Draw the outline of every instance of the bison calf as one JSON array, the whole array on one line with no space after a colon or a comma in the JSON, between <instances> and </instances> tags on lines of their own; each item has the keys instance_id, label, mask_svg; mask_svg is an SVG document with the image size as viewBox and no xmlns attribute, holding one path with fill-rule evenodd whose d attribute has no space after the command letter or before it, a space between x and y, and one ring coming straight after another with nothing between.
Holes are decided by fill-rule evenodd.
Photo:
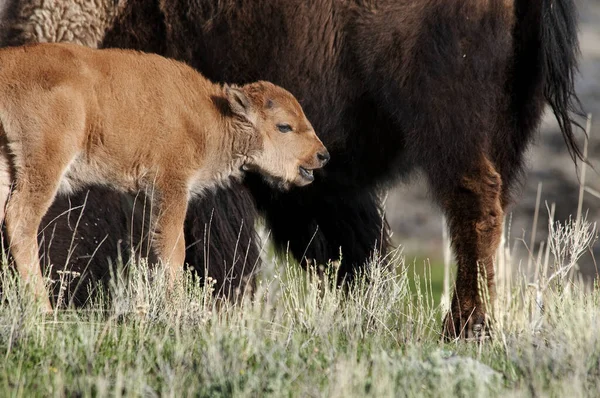
<instances>
[{"instance_id":1,"label":"bison calf","mask_svg":"<svg viewBox=\"0 0 600 398\"><path fill-rule=\"evenodd\" d=\"M187 206L191 196L227 182L231 176L240 178L244 170L255 170L281 188L306 185L313 180L312 170L323 166L329 160L329 155L295 98L281 87L262 81L238 87L214 84L185 64L154 55L122 50L96 50L69 44L40 44L0 50L0 221L6 217L6 226L12 254L21 277L32 284L36 297L45 298L46 309L52 309L42 282L36 236L40 222L58 192L69 193L87 186L100 184L122 191L144 191L151 200L153 212L153 247L162 263L167 265L170 285L182 269L185 253L183 227Z\"/></svg>"}]
</instances>

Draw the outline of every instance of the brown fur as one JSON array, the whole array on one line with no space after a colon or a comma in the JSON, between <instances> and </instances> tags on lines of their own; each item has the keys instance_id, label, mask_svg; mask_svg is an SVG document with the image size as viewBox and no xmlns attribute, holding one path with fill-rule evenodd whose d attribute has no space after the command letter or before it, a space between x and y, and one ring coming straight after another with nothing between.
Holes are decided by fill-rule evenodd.
<instances>
[{"instance_id":1,"label":"brown fur","mask_svg":"<svg viewBox=\"0 0 600 398\"><path fill-rule=\"evenodd\" d=\"M573 85L578 56L576 1L572 0L215 0L126 0L123 8L120 2L99 1L96 7L98 22L83 27L105 26L106 16L115 15L114 22L93 46L133 48L180 58L214 81L245 83L264 78L293 90L334 159L309 188L277 193L249 172L243 186L235 183L191 205L186 240L205 241L211 255L205 255L203 246L190 247L187 258L191 264L206 264L209 275L245 274L229 248L236 248L239 224L252 225L257 214L253 204L264 215L276 246L292 253L298 260L313 259L320 264L343 257L339 269L340 280L350 280L371 257L374 246L386 248L389 239L381 215L378 191L396 179L409 177L414 170L421 170L430 184L433 199L442 207L447 216L458 263L458 277L450 315L446 319L444 333L447 338L468 335L484 326L485 306L477 288L478 269L486 269L489 290L493 296L492 257L499 236L500 202L506 212L522 177L526 150L541 120L544 108L548 104L557 118L568 149L574 157L580 155L571 116L579 108ZM13 0L6 24L11 33L4 43L13 44L33 40L65 40L64 29L79 29L70 18L36 20L36 16L20 10L39 3L36 13L53 14L53 1ZM251 264L257 263L258 252L253 235L246 227L240 239ZM115 245L103 249L102 259L114 254ZM210 234L201 233L209 222L213 226ZM102 193L92 192L90 197L100 198ZM93 208L84 217L95 217ZM70 234L63 222L61 232ZM114 199L113 208L123 206ZM121 227L121 237L129 232Z\"/></svg>"},{"instance_id":2,"label":"brown fur","mask_svg":"<svg viewBox=\"0 0 600 398\"><path fill-rule=\"evenodd\" d=\"M449 218L448 222L458 263L456 284L450 310L444 321L444 329L449 336L477 337L478 332L484 332L477 329L476 325L486 325L487 305L495 301L494 256L501 239L504 210L501 202L502 188L502 179L494 166L486 157L482 157L474 169L463 176L457 188L442 200L442 206ZM485 281L485 291L481 292L479 286L481 278Z\"/></svg>"},{"instance_id":3,"label":"brown fur","mask_svg":"<svg viewBox=\"0 0 600 398\"><path fill-rule=\"evenodd\" d=\"M191 197L241 175L243 169L256 171L285 187L306 185L312 181L312 171L327 163L329 156L295 98L286 90L267 82L258 82L239 87L219 86L184 64L153 55L121 50L95 50L71 44L44 44L0 50L0 113L2 148L0 155L0 209L6 204L6 224L11 250L19 273L25 281L34 280L34 292L51 308L42 284L36 236L39 224L58 192L73 192L90 185L107 185L124 192L143 191L151 199L153 214L153 246L160 260L167 266L170 283L174 282L183 268L185 253L183 228L188 202ZM280 131L283 125L289 125L292 131ZM9 198L11 183L14 187Z\"/></svg>"}]
</instances>

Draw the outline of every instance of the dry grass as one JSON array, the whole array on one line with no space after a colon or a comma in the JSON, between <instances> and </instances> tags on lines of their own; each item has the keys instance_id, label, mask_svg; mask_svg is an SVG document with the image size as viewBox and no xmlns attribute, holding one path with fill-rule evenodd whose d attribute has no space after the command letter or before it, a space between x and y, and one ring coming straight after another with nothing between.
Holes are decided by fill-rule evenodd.
<instances>
[{"instance_id":1,"label":"dry grass","mask_svg":"<svg viewBox=\"0 0 600 398\"><path fill-rule=\"evenodd\" d=\"M405 264L401 250L383 257L375 255L365 272L345 291L332 286L336 269L331 263L322 279L285 259L264 270L253 297L246 296L238 305L214 300L211 282L204 289L188 278L176 297L165 297L164 274L143 264L129 264L129 273L119 273L110 287L111 300L99 299L86 310L61 310L45 317L30 299L7 272L1 274L4 290L0 312L0 391L7 396L329 396L333 397L368 396L597 396L600 389L600 293L596 286L585 285L577 273L577 258L596 241L596 226L581 216L565 222L555 222L551 205L548 241L525 262L516 262L507 243L503 243L497 257L498 298L493 316L491 338L481 342L441 342L441 318L449 300L443 294L440 305L434 295L450 292L448 283L443 292L432 292L431 274L451 276L448 260L446 273L426 271L424 280ZM580 194L588 193L583 179Z\"/></svg>"},{"instance_id":2,"label":"dry grass","mask_svg":"<svg viewBox=\"0 0 600 398\"><path fill-rule=\"evenodd\" d=\"M19 295L15 280L4 273L5 301L0 308L0 351L4 356L0 374L0 390L11 396L57 395L115 396L264 396L422 396L553 395L594 396L600 388L600 293L568 278L577 255L595 237L595 227L584 221L552 226L548 272L540 272L534 282L522 275L503 282L494 320L493 337L491 341L443 343L439 340L441 309L434 306L431 290L419 283L415 286L399 251L384 258L376 256L366 273L345 292L330 285L330 275L322 279L291 264L279 264L271 276L261 279L252 299L247 296L239 306L214 301L210 286L203 289L188 279L178 297L166 298L162 273L141 264L131 264L129 274L120 274L111 288L112 300L94 304L89 310L63 310L44 318L36 304Z\"/></svg>"}]
</instances>

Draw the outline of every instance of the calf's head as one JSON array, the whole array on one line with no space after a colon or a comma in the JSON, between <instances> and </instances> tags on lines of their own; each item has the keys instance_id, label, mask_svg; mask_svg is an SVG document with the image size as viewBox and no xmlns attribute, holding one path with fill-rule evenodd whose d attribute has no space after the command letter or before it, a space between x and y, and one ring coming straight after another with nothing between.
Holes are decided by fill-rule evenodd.
<instances>
[{"instance_id":1,"label":"calf's head","mask_svg":"<svg viewBox=\"0 0 600 398\"><path fill-rule=\"evenodd\" d=\"M314 179L313 170L323 167L329 160L330 156L327 150L315 132L295 97L285 89L268 82L260 81L239 87L225 86L226 97L234 117L242 121L256 140L258 149L251 151L243 167L247 170L257 171L265 177L285 189L292 185L303 186L311 183Z\"/></svg>"}]
</instances>

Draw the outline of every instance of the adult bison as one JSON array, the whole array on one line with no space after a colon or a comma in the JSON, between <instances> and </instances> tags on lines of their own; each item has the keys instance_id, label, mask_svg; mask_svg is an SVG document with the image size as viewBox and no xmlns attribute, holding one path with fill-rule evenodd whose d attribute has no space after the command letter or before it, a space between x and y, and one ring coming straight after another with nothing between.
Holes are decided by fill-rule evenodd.
<instances>
[{"instance_id":1,"label":"adult bison","mask_svg":"<svg viewBox=\"0 0 600 398\"><path fill-rule=\"evenodd\" d=\"M317 175L313 186L284 193L274 191L255 176L249 176L243 186L237 185L213 193L190 207L185 240L201 244L188 248L186 261L215 275L223 282L227 273L234 287L259 259L252 226L259 210L265 217L279 248L289 248L298 259L315 259L319 264L342 255L340 278L349 277L366 262L375 244L388 244L377 193L389 183L419 169L426 175L433 197L446 214L458 265L457 279L450 312L443 327L447 337L467 336L485 324L486 309L477 287L480 270L486 279L489 293L494 296L493 255L499 243L503 216L523 168L523 155L540 122L545 104L549 104L558 120L570 153L580 156L569 115L577 102L573 86L578 48L574 0L378 0L101 0L96 2L23 0L9 4L5 12L4 42L9 45L33 41L75 41L89 46L137 48L184 60L215 81L247 82L262 79L284 86L299 98L308 116L332 156L330 165ZM100 210L110 207L113 213L104 220L110 237L128 237L127 223L114 221L130 211L117 196L104 197L93 189L82 221L93 222ZM115 253L114 245L104 245L92 268L103 269L106 255ZM70 236L66 222L58 220L55 235ZM82 257L94 246L87 242L75 251ZM62 247L53 247L49 253L60 259ZM55 213L66 207L66 199L55 205ZM82 229L83 242L90 235ZM207 224L213 227L205 237Z\"/></svg>"}]
</instances>

